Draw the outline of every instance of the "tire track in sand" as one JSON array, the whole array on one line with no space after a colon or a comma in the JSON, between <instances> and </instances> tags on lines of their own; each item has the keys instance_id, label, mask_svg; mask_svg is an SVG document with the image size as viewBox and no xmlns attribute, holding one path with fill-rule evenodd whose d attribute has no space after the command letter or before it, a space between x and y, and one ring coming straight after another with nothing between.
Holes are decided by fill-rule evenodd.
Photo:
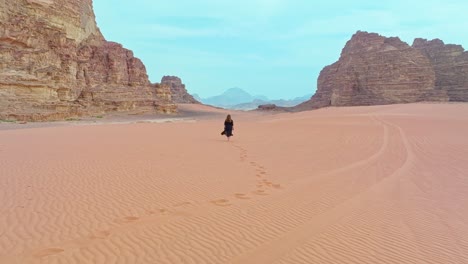
<instances>
[{"instance_id":1,"label":"tire track in sand","mask_svg":"<svg viewBox=\"0 0 468 264\"><path fill-rule=\"evenodd\" d=\"M396 179L400 176L412 165L415 158L412 149L404 132L400 127L375 117L371 118L382 124L384 128L384 138L382 146L374 155L362 160L334 170L325 174L330 175L339 174L358 167L364 166L370 162L377 160L385 153L388 148L390 139L390 128L397 129L400 140L404 147L406 154L403 164L389 175L367 189L343 201L326 211L303 223L274 240L269 241L261 245L255 249L233 260L232 263L244 263L248 262L259 263L272 263L296 248L304 244L310 239L323 232L330 226L347 216L354 213L354 208L360 205L364 196L368 195L370 191L385 183Z\"/></svg>"}]
</instances>

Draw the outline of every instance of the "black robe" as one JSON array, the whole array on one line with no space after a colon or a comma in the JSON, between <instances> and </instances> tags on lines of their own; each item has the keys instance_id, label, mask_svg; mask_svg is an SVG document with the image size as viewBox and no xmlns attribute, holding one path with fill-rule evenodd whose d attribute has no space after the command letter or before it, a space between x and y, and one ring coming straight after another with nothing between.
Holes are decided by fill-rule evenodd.
<instances>
[{"instance_id":1,"label":"black robe","mask_svg":"<svg viewBox=\"0 0 468 264\"><path fill-rule=\"evenodd\" d=\"M232 132L234 124L234 123L231 119L231 122L225 121L224 124L224 131L226 136L229 137L233 135Z\"/></svg>"}]
</instances>

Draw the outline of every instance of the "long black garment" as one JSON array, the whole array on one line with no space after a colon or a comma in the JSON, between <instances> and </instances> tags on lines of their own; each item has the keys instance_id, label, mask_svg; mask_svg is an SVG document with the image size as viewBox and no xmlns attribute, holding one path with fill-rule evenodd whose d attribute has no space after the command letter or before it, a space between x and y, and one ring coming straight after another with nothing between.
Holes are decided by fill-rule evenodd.
<instances>
[{"instance_id":1,"label":"long black garment","mask_svg":"<svg viewBox=\"0 0 468 264\"><path fill-rule=\"evenodd\" d=\"M234 123L232 120L231 122L225 121L224 123L224 127L225 135L228 137L232 136L232 132L234 124Z\"/></svg>"}]
</instances>

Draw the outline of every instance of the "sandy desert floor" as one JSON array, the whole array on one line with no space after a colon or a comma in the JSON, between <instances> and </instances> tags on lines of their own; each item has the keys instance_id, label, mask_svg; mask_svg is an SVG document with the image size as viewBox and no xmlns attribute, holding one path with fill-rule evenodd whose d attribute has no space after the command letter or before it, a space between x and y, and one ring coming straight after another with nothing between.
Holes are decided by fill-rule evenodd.
<instances>
[{"instance_id":1,"label":"sandy desert floor","mask_svg":"<svg viewBox=\"0 0 468 264\"><path fill-rule=\"evenodd\" d=\"M0 263L315 263L468 263L468 104L409 104L384 106L341 108L329 108L299 113L267 114L234 112L235 129L232 141L228 142L220 135L225 111L193 106L183 106L194 112L214 113L172 122L106 123L98 125L68 125L18 129L0 129Z\"/></svg>"}]
</instances>

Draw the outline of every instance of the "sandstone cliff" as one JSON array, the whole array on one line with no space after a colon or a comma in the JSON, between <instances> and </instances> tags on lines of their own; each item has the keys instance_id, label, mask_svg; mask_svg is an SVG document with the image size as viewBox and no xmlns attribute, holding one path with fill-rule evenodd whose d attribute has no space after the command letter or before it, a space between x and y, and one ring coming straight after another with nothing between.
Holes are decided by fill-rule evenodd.
<instances>
[{"instance_id":1,"label":"sandstone cliff","mask_svg":"<svg viewBox=\"0 0 468 264\"><path fill-rule=\"evenodd\" d=\"M395 37L387 38L377 34L358 31L347 43L342 52L339 60L335 63L324 68L319 75L316 94L308 101L296 107L295 110L303 110L329 106L344 106L406 103L424 101L468 101L468 55L460 45L444 45L440 40L428 41L417 38L412 47Z\"/></svg>"},{"instance_id":2,"label":"sandstone cliff","mask_svg":"<svg viewBox=\"0 0 468 264\"><path fill-rule=\"evenodd\" d=\"M11 118L21 120L40 120L61 119L74 116L100 114L112 111L145 110L149 111L156 109L165 112L175 111L167 88L157 91L159 87L150 84L145 67L141 61L133 56L132 52L115 43L106 41L97 27L92 6L92 0L16 0L14 1L1 1L0 22L0 118Z\"/></svg>"},{"instance_id":3,"label":"sandstone cliff","mask_svg":"<svg viewBox=\"0 0 468 264\"><path fill-rule=\"evenodd\" d=\"M461 45L457 45L449 44L445 45L443 41L436 39L429 41L418 38L414 40L412 47L419 50L429 58L434 68L436 80L435 89L446 92L450 101L468 101L468 52L465 51Z\"/></svg>"},{"instance_id":4,"label":"sandstone cliff","mask_svg":"<svg viewBox=\"0 0 468 264\"><path fill-rule=\"evenodd\" d=\"M194 104L201 103L196 100L195 100L193 96L188 93L184 85L179 77L173 76L164 76L161 81L161 84L165 84L169 86L170 86L171 90L172 99L175 103L186 104Z\"/></svg>"}]
</instances>

